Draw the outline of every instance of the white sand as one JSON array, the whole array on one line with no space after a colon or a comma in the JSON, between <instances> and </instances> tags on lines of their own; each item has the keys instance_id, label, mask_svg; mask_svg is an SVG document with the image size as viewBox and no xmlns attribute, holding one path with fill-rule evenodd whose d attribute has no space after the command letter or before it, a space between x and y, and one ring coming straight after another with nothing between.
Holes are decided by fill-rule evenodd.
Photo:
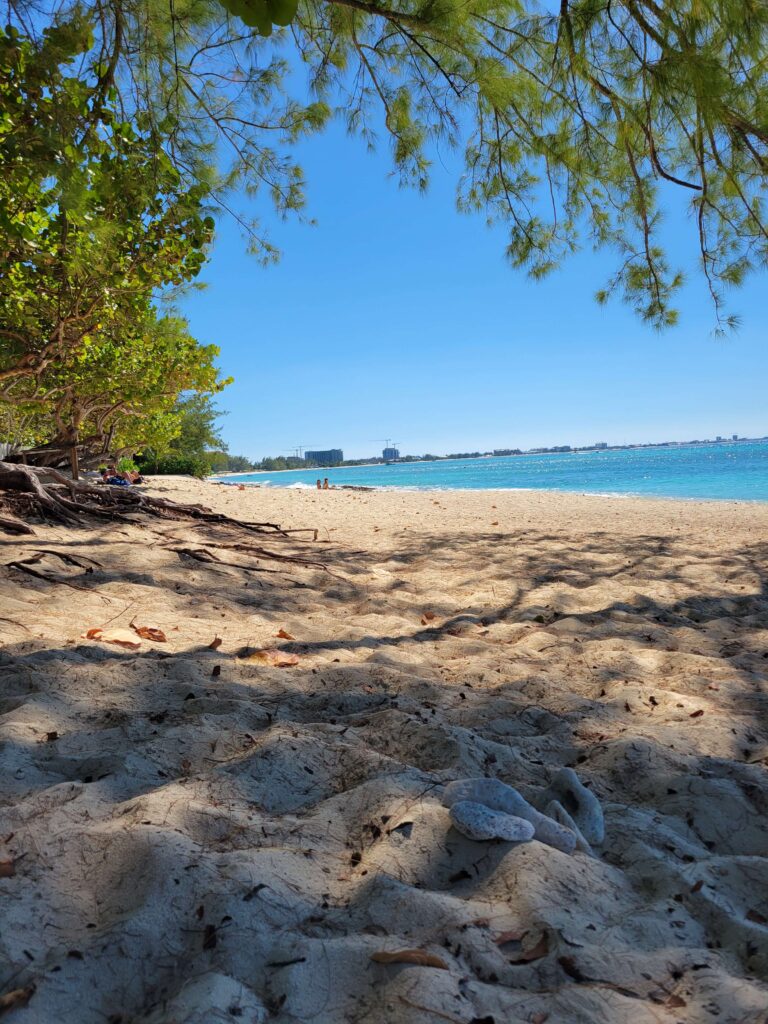
<instances>
[{"instance_id":1,"label":"white sand","mask_svg":"<svg viewBox=\"0 0 768 1024\"><path fill-rule=\"evenodd\" d=\"M368 493L235 488L171 479L156 482L159 494L196 500L245 518L320 528L318 543L269 545L326 561L331 573L285 565L216 546L242 537L222 529L156 521L81 530L41 526L36 537L3 541L0 618L0 862L13 861L15 874L0 879L0 993L34 985L28 1004L8 1011L7 1024L210 1024L221 1021L333 1024L340 1022L592 1024L755 1024L768 1020L768 736L766 732L768 649L768 505L615 499L530 492ZM485 775L503 779L534 799L562 765L571 765L604 803L608 836L596 857L563 854L543 844L474 843L452 830L438 788L448 780ZM126 629L131 620L165 630L169 642L129 650L80 637L91 627ZM7 564L43 549L97 562L89 573L47 553L32 567L78 589L34 579ZM372 953L420 948L447 966L377 963ZM266 646L296 653L300 663L281 670L237 655ZM225 560L271 572L200 563L173 548L204 548Z\"/></svg>"}]
</instances>

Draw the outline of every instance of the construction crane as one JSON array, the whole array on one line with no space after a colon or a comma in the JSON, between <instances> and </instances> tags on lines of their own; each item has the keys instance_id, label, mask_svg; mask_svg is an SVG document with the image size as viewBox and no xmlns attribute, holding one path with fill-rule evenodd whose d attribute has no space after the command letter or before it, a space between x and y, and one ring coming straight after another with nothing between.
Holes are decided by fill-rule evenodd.
<instances>
[{"instance_id":1,"label":"construction crane","mask_svg":"<svg viewBox=\"0 0 768 1024\"><path fill-rule=\"evenodd\" d=\"M383 443L385 446L385 451L388 449L395 449L400 442L387 438L385 439L369 439L373 443Z\"/></svg>"},{"instance_id":2,"label":"construction crane","mask_svg":"<svg viewBox=\"0 0 768 1024\"><path fill-rule=\"evenodd\" d=\"M302 444L298 444L288 449L282 450L285 452L289 452L293 453L294 457L300 459L304 459L304 451L308 448L312 447L311 443L306 443Z\"/></svg>"}]
</instances>

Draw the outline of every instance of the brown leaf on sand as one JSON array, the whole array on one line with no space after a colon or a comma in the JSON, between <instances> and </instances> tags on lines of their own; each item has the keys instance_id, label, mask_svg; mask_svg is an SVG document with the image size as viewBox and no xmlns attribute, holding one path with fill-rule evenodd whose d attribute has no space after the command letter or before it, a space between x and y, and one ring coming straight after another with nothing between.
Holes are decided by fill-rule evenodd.
<instances>
[{"instance_id":1,"label":"brown leaf on sand","mask_svg":"<svg viewBox=\"0 0 768 1024\"><path fill-rule=\"evenodd\" d=\"M447 963L435 955L419 949L404 949L392 952L381 951L371 954L370 960L379 963L400 963L424 966L447 970Z\"/></svg>"},{"instance_id":2,"label":"brown leaf on sand","mask_svg":"<svg viewBox=\"0 0 768 1024\"><path fill-rule=\"evenodd\" d=\"M425 625L432 621L436 618L436 613L429 611L427 611L422 614L421 623L423 625Z\"/></svg>"},{"instance_id":3,"label":"brown leaf on sand","mask_svg":"<svg viewBox=\"0 0 768 1024\"><path fill-rule=\"evenodd\" d=\"M704 712L704 710L703 709L699 709L688 716L691 718L697 718L703 716Z\"/></svg>"},{"instance_id":4,"label":"brown leaf on sand","mask_svg":"<svg viewBox=\"0 0 768 1024\"><path fill-rule=\"evenodd\" d=\"M167 638L164 632L158 628L150 626L137 626L133 620L129 625L137 635L143 638L154 642L163 643L167 642Z\"/></svg>"},{"instance_id":5,"label":"brown leaf on sand","mask_svg":"<svg viewBox=\"0 0 768 1024\"><path fill-rule=\"evenodd\" d=\"M276 649L264 649L255 652L247 656L246 660L252 662L256 662L274 667L290 667L298 664L300 659L297 655L286 652Z\"/></svg>"},{"instance_id":6,"label":"brown leaf on sand","mask_svg":"<svg viewBox=\"0 0 768 1024\"><path fill-rule=\"evenodd\" d=\"M768 919L756 910L750 909L745 916L748 921L762 925L768 924Z\"/></svg>"},{"instance_id":7,"label":"brown leaf on sand","mask_svg":"<svg viewBox=\"0 0 768 1024\"><path fill-rule=\"evenodd\" d=\"M526 949L521 950L519 954L513 958L508 959L510 963L527 963L545 957L549 951L549 938L547 933L543 932L536 943L530 946Z\"/></svg>"},{"instance_id":8,"label":"brown leaf on sand","mask_svg":"<svg viewBox=\"0 0 768 1024\"><path fill-rule=\"evenodd\" d=\"M295 640L296 638L282 628L274 635L278 638L291 641Z\"/></svg>"},{"instance_id":9,"label":"brown leaf on sand","mask_svg":"<svg viewBox=\"0 0 768 1024\"><path fill-rule=\"evenodd\" d=\"M15 867L15 860L0 860L0 878L5 878L12 877L16 874Z\"/></svg>"},{"instance_id":10,"label":"brown leaf on sand","mask_svg":"<svg viewBox=\"0 0 768 1024\"><path fill-rule=\"evenodd\" d=\"M208 649L217 650L221 645L223 641L221 637L215 636L212 642L208 645Z\"/></svg>"},{"instance_id":11,"label":"brown leaf on sand","mask_svg":"<svg viewBox=\"0 0 768 1024\"><path fill-rule=\"evenodd\" d=\"M682 997L672 993L666 1001L665 1005L669 1008L678 1008L685 1007L687 1004L685 1000Z\"/></svg>"},{"instance_id":12,"label":"brown leaf on sand","mask_svg":"<svg viewBox=\"0 0 768 1024\"><path fill-rule=\"evenodd\" d=\"M527 934L526 930L521 930L510 930L502 932L493 939L494 943L499 946L515 941L520 941Z\"/></svg>"},{"instance_id":13,"label":"brown leaf on sand","mask_svg":"<svg viewBox=\"0 0 768 1024\"><path fill-rule=\"evenodd\" d=\"M531 1024L544 1024L549 1018L549 1013L541 1011L533 1014L530 1019Z\"/></svg>"},{"instance_id":14,"label":"brown leaf on sand","mask_svg":"<svg viewBox=\"0 0 768 1024\"><path fill-rule=\"evenodd\" d=\"M0 996L0 1015L11 1009L26 1005L35 991L35 986L31 985L24 988L15 989Z\"/></svg>"},{"instance_id":15,"label":"brown leaf on sand","mask_svg":"<svg viewBox=\"0 0 768 1024\"><path fill-rule=\"evenodd\" d=\"M137 650L141 645L140 641L136 640L134 634L130 630L117 628L107 630L98 627L89 629L86 633L82 635L82 638L113 644L132 650Z\"/></svg>"}]
</instances>

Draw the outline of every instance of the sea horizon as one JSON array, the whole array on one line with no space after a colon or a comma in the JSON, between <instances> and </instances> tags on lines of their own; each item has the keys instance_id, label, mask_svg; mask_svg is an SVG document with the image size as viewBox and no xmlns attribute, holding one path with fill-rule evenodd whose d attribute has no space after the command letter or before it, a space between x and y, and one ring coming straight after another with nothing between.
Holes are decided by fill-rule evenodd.
<instances>
[{"instance_id":1,"label":"sea horizon","mask_svg":"<svg viewBox=\"0 0 768 1024\"><path fill-rule=\"evenodd\" d=\"M558 453L525 453L518 455L405 462L321 468L254 472L213 475L212 480L265 486L311 488L326 476L332 486L420 490L545 490L603 495L709 500L768 501L768 440L739 441L675 445L668 447L655 446Z\"/></svg>"}]
</instances>

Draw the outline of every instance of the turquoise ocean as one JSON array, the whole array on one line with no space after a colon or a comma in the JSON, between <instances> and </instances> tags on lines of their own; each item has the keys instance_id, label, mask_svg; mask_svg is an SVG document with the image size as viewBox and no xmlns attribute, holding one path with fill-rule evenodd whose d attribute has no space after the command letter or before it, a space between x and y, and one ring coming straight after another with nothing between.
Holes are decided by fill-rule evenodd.
<instances>
[{"instance_id":1,"label":"turquoise ocean","mask_svg":"<svg viewBox=\"0 0 768 1024\"><path fill-rule=\"evenodd\" d=\"M449 460L431 462L244 474L219 478L227 482L289 487L315 487L317 478L327 476L330 484L411 489L548 489L557 491L697 499L768 500L768 440L640 449Z\"/></svg>"}]
</instances>

